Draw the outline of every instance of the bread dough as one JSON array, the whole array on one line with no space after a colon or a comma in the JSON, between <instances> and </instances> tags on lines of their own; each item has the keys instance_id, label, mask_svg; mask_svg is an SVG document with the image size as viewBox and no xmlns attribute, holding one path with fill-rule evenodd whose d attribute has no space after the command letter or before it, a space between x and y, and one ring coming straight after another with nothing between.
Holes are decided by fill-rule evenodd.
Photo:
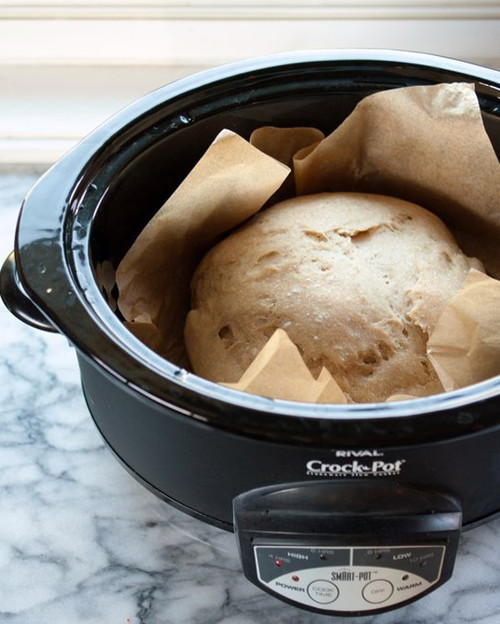
<instances>
[{"instance_id":1,"label":"bread dough","mask_svg":"<svg viewBox=\"0 0 500 624\"><path fill-rule=\"evenodd\" d=\"M299 349L308 367L315 376L326 366L351 402L378 402L396 394L423 396L443 391L436 374L426 355L426 344L447 299L457 291L471 267L479 268L477 261L464 255L448 229L437 216L417 205L387 196L356 193L325 193L294 198L269 207L216 245L204 258L197 269L192 282L192 308L188 315L185 330L186 346L194 373L216 382L237 382L276 328L283 328Z\"/></svg>"}]
</instances>

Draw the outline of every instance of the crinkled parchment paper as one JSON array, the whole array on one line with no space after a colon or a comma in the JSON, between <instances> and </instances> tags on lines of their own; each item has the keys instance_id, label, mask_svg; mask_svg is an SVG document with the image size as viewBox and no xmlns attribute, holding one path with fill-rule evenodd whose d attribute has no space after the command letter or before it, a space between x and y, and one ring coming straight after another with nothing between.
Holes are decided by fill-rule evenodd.
<instances>
[{"instance_id":1,"label":"crinkled parchment paper","mask_svg":"<svg viewBox=\"0 0 500 624\"><path fill-rule=\"evenodd\" d=\"M493 229L500 235L500 166L496 155L484 128L479 106L473 85L464 83L451 83L429 86L415 86L376 93L363 99L347 119L307 155L298 154L294 162L297 193L301 195L327 191L352 190L392 195L418 204L432 210L450 226L478 231L489 235Z\"/></svg>"},{"instance_id":2,"label":"crinkled parchment paper","mask_svg":"<svg viewBox=\"0 0 500 624\"><path fill-rule=\"evenodd\" d=\"M324 133L315 128L305 127L282 128L270 126L255 129L250 136L249 140L252 145L288 166L292 169L295 155L304 148L308 148L319 143L324 137ZM269 203L275 203L296 195L295 180L294 176L290 174L278 191L272 197Z\"/></svg>"},{"instance_id":3,"label":"crinkled parchment paper","mask_svg":"<svg viewBox=\"0 0 500 624\"><path fill-rule=\"evenodd\" d=\"M500 165L483 126L479 105L472 84L454 83L393 89L367 96L338 128L324 139L315 129L258 129L252 136L253 146L227 130L222 132L195 168L143 231L118 268L119 307L130 328L158 352L179 365L188 366L181 335L189 301L189 281L203 253L223 234L259 210L287 178L289 169L277 160L293 165L294 178L288 178L285 193L290 193L292 182L298 195L328 191L362 191L396 196L421 205L435 212L452 228L465 231L475 242L475 251L481 260L481 238L488 240L489 248L497 248L500 235ZM493 312L498 303L500 282L473 270L459 293L450 300L429 342L429 356L447 390L500 373L500 325ZM263 395L312 402L345 402L345 397L327 370L314 380L295 347L280 330L267 344L237 384L229 386ZM390 397L389 401L412 398L405 395Z\"/></svg>"},{"instance_id":4,"label":"crinkled parchment paper","mask_svg":"<svg viewBox=\"0 0 500 624\"><path fill-rule=\"evenodd\" d=\"M143 230L117 268L116 280L119 291L118 306L130 330L157 352L181 366L188 366L183 339L183 326L190 302L189 285L193 272L202 256L222 233L226 232L259 210L265 202L281 185L290 172L288 167L265 154L234 133L224 130L217 137L203 157Z\"/></svg>"},{"instance_id":5,"label":"crinkled parchment paper","mask_svg":"<svg viewBox=\"0 0 500 624\"><path fill-rule=\"evenodd\" d=\"M479 382L500 374L500 282L472 268L464 281L460 290L449 300L430 337L427 346L428 356L437 371L444 388L449 391Z\"/></svg>"},{"instance_id":6,"label":"crinkled parchment paper","mask_svg":"<svg viewBox=\"0 0 500 624\"><path fill-rule=\"evenodd\" d=\"M346 397L327 369L323 367L317 379L313 377L301 356L298 349L290 339L284 329L277 329L240 379L238 383L223 384L231 388L256 394L267 397L316 403L346 403Z\"/></svg>"}]
</instances>

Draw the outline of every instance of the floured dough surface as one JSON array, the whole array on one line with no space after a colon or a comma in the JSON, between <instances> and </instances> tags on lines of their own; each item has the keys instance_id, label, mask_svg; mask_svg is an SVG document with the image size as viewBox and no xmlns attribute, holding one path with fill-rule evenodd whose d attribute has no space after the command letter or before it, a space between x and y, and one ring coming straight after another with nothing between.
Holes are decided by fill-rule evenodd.
<instances>
[{"instance_id":1,"label":"floured dough surface","mask_svg":"<svg viewBox=\"0 0 500 624\"><path fill-rule=\"evenodd\" d=\"M298 347L310 371L316 376L325 365L352 402L382 401L393 394L428 395L443 391L438 378L426 355L426 343L447 299L457 291L471 266L478 268L477 261L465 256L444 224L433 214L418 206L392 197L355 193L326 193L295 198L280 203L264 211L213 248L200 263L192 283L192 308L188 315L185 331L186 347L195 373L216 382L236 382L277 327L283 328Z\"/></svg>"}]
</instances>

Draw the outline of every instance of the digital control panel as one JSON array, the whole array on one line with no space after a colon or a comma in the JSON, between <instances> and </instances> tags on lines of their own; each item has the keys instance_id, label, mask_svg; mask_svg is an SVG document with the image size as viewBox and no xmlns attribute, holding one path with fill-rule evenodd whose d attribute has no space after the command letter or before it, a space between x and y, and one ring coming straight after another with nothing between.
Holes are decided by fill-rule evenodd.
<instances>
[{"instance_id":1,"label":"digital control panel","mask_svg":"<svg viewBox=\"0 0 500 624\"><path fill-rule=\"evenodd\" d=\"M258 580L270 591L299 604L321 610L342 612L371 611L392 606L413 599L439 582L446 549L445 545L402 545L386 547L376 546L312 547L311 546L281 545L254 545L254 555Z\"/></svg>"}]
</instances>

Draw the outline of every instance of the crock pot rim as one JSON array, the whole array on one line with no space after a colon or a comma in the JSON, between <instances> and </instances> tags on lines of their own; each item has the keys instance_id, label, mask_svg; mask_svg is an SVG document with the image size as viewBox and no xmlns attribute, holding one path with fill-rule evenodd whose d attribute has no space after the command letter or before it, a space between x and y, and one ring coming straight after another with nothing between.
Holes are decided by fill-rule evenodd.
<instances>
[{"instance_id":1,"label":"crock pot rim","mask_svg":"<svg viewBox=\"0 0 500 624\"><path fill-rule=\"evenodd\" d=\"M29 246L50 234L45 223L28 228L26 221L30 204L46 200L51 179L65 172L72 172L58 191L55 206L64 206L64 224L60 214L49 245L64 264L69 260L62 239L68 216L76 208L75 190L79 187L93 161L106 150L116 137L140 117L144 117L164 102L166 97L175 98L201 88L206 84L225 80L253 72L308 63L353 63L404 64L467 76L500 90L499 72L477 65L434 55L394 50L355 49L351 50L315 50L284 53L246 60L201 72L162 87L138 100L111 118L75 147L46 173L28 194L20 216L16 238L16 257L23 286L55 326L83 353L116 378L157 401L172 405L180 411L199 416L207 413L199 403L200 394L218 404L222 411L229 408L282 417L297 417L325 421L414 417L482 401L497 395L500 388L500 378L491 379L461 390L404 402L345 405L320 405L268 399L228 389L185 372L153 353L123 328L116 317L105 319L108 332L103 333L95 319L103 319L100 302L91 309L88 301L79 290L97 291L97 286L91 282L82 285L81 276L75 275L56 284L47 280L48 270L42 276L32 259L27 260ZM132 360L158 380L167 378L171 385L169 390L151 392L141 382L141 375L131 375L116 363L125 359ZM88 349L88 328L71 323L75 310L84 311L92 329L103 338L102 348ZM65 315L51 306L58 298L65 303ZM109 356L118 349L118 359ZM191 407L187 409L180 408L180 402ZM70 253L79 254L76 246Z\"/></svg>"}]
</instances>

